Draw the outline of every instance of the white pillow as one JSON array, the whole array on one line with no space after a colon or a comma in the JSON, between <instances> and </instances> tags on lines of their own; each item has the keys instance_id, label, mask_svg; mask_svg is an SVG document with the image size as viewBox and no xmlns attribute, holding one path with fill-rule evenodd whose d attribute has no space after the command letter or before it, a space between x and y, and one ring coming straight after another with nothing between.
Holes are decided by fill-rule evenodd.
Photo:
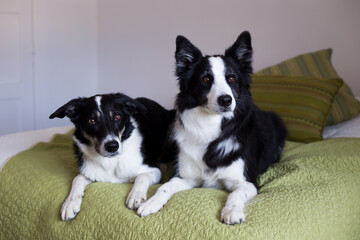
<instances>
[{"instance_id":1,"label":"white pillow","mask_svg":"<svg viewBox=\"0 0 360 240\"><path fill-rule=\"evenodd\" d=\"M334 125L325 127L323 133L323 137L324 139L328 138L349 137L355 137L360 138L360 115L357 116L347 121Z\"/></svg>"}]
</instances>

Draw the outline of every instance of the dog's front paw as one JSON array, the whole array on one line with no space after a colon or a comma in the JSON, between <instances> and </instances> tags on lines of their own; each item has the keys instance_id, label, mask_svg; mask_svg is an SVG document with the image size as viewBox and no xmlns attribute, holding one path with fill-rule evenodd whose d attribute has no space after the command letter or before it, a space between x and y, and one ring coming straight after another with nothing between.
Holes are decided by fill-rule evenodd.
<instances>
[{"instance_id":1,"label":"dog's front paw","mask_svg":"<svg viewBox=\"0 0 360 240\"><path fill-rule=\"evenodd\" d=\"M163 207L163 204L159 203L159 201L155 200L157 199L153 197L151 198L145 202L144 202L141 204L140 205L137 211L137 212L140 217L144 217L157 212Z\"/></svg>"},{"instance_id":2,"label":"dog's front paw","mask_svg":"<svg viewBox=\"0 0 360 240\"><path fill-rule=\"evenodd\" d=\"M245 220L245 216L244 209L240 207L236 206L226 206L222 209L221 214L221 221L226 224L231 225L243 223Z\"/></svg>"},{"instance_id":3,"label":"dog's front paw","mask_svg":"<svg viewBox=\"0 0 360 240\"><path fill-rule=\"evenodd\" d=\"M132 210L138 209L141 203L145 202L147 198L146 193L146 192L133 191L134 189L129 193L129 194L126 201L126 206L130 209L134 209Z\"/></svg>"},{"instance_id":4,"label":"dog's front paw","mask_svg":"<svg viewBox=\"0 0 360 240\"><path fill-rule=\"evenodd\" d=\"M65 220L70 220L76 217L76 216L80 211L81 204L82 200L82 196L77 196L79 197L68 199L66 199L62 206L61 213L62 220L67 221Z\"/></svg>"}]
</instances>

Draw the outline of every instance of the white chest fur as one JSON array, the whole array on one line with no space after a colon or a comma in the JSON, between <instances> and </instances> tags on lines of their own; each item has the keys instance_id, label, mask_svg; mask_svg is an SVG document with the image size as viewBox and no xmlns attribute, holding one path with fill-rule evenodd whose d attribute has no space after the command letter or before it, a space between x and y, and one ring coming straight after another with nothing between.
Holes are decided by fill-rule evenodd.
<instances>
[{"instance_id":1,"label":"white chest fur","mask_svg":"<svg viewBox=\"0 0 360 240\"><path fill-rule=\"evenodd\" d=\"M75 138L73 139L83 153L84 161L80 171L84 176L93 181L119 183L126 183L133 182L137 175L151 171L150 167L143 164L143 158L141 152L142 137L136 127L130 137L123 142L123 149L121 153L113 157L104 157L98 154L92 147L82 144Z\"/></svg>"},{"instance_id":2,"label":"white chest fur","mask_svg":"<svg viewBox=\"0 0 360 240\"><path fill-rule=\"evenodd\" d=\"M194 161L200 164L202 163L202 158L206 149L208 144L219 136L221 130L221 126L222 116L214 114L209 114L200 107L198 107L193 109L187 110L182 113L180 117L175 123L174 131L174 135L175 139L179 145L180 153L186 155Z\"/></svg>"},{"instance_id":3,"label":"white chest fur","mask_svg":"<svg viewBox=\"0 0 360 240\"><path fill-rule=\"evenodd\" d=\"M241 158L231 164L230 166L218 168L215 170L208 169L203 159L206 150L209 143L216 139L221 134L221 124L223 116L215 114L209 114L200 107L184 111L175 123L174 132L174 137L177 142L179 147L178 166L180 177L194 179L200 186L217 188L222 187L231 188L231 185L236 182L244 180L243 174L244 170L244 162ZM218 148L223 148L224 153L228 149L240 148L239 143L229 144L231 139L220 143Z\"/></svg>"}]
</instances>

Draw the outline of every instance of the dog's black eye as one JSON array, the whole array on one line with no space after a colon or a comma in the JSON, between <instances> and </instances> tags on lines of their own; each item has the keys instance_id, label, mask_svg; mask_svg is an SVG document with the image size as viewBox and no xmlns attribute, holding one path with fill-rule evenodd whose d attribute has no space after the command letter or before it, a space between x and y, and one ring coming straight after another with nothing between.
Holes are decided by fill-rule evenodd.
<instances>
[{"instance_id":1,"label":"dog's black eye","mask_svg":"<svg viewBox=\"0 0 360 240\"><path fill-rule=\"evenodd\" d=\"M211 81L209 76L205 76L204 78L203 76L203 82L205 83L209 83Z\"/></svg>"},{"instance_id":2,"label":"dog's black eye","mask_svg":"<svg viewBox=\"0 0 360 240\"><path fill-rule=\"evenodd\" d=\"M119 119L120 121L121 116L118 114L117 113L114 117L114 120L118 121Z\"/></svg>"},{"instance_id":3,"label":"dog's black eye","mask_svg":"<svg viewBox=\"0 0 360 240\"><path fill-rule=\"evenodd\" d=\"M235 77L233 76L229 76L228 78L228 82L231 83L235 82Z\"/></svg>"},{"instance_id":4,"label":"dog's black eye","mask_svg":"<svg viewBox=\"0 0 360 240\"><path fill-rule=\"evenodd\" d=\"M89 121L89 124L94 125L96 123L94 119L89 119L88 123Z\"/></svg>"}]
</instances>

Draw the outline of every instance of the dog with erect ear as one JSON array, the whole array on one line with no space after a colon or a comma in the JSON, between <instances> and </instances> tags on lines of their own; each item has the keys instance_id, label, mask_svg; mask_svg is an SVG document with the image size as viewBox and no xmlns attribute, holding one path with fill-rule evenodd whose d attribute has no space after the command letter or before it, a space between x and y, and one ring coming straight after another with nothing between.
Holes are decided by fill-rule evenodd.
<instances>
[{"instance_id":1,"label":"dog with erect ear","mask_svg":"<svg viewBox=\"0 0 360 240\"><path fill-rule=\"evenodd\" d=\"M252 69L252 49L250 33L246 31L241 33L233 45L228 48L223 55L204 56L199 49L183 36L178 36L176 40L176 74L178 78L179 91L176 101L176 109L177 113L171 136L178 153L173 157L177 162L175 175L171 180L160 187L153 197L141 204L137 211L140 216L145 216L158 212L175 193L195 187L221 188L231 192L221 212L221 221L227 224L238 224L245 221L245 208L248 201L257 195L259 175L266 171L270 165L279 161L285 142L287 131L282 119L275 113L262 111L255 106L252 100L250 89Z\"/></svg>"},{"instance_id":2,"label":"dog with erect ear","mask_svg":"<svg viewBox=\"0 0 360 240\"><path fill-rule=\"evenodd\" d=\"M72 187L68 197L62 205L61 216L63 220L73 219L79 213L84 192L87 185L93 182L129 183L135 183L126 200L126 206L131 209L137 209L141 203L147 199L148 186L159 182L161 178L161 172L159 168L159 160L170 125L173 121L175 114L175 110L169 111L150 99L142 98L133 99L121 93L96 95L88 98L77 98L70 101L50 115L50 119L68 117L76 127L73 135L74 149L78 159L80 173L73 180Z\"/></svg>"}]
</instances>

